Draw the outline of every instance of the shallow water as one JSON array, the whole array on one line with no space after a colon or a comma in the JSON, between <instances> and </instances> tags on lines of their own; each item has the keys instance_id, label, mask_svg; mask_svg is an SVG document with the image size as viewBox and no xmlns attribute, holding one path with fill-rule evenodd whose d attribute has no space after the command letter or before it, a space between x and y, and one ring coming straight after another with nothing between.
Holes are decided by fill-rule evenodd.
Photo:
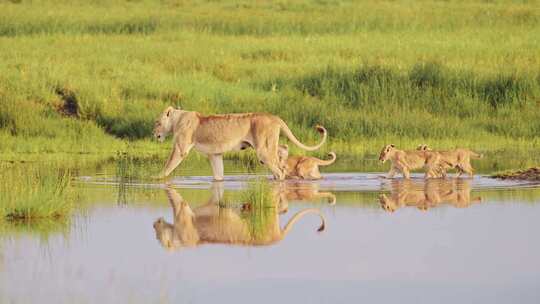
<instances>
[{"instance_id":1,"label":"shallow water","mask_svg":"<svg viewBox=\"0 0 540 304\"><path fill-rule=\"evenodd\" d=\"M167 185L135 181L127 185L118 185L115 178L104 176L84 176L75 185L88 195L88 202L69 224L67 231L51 233L45 237L29 232L6 233L0 240L0 303L136 303L175 302L205 303L212 301L250 303L300 302L317 303L381 302L492 303L538 303L540 298L540 242L535 232L540 231L540 188L533 183L500 181L478 176L473 179L424 180L417 175L410 181L381 179L377 173L331 173L318 182L292 181L281 183L268 181L272 206L261 206L242 200L242 194L250 183L270 178L259 175L231 175L224 182L214 183L206 176L176 177ZM318 232L321 222L319 211L325 220L325 230Z\"/></svg>"}]
</instances>

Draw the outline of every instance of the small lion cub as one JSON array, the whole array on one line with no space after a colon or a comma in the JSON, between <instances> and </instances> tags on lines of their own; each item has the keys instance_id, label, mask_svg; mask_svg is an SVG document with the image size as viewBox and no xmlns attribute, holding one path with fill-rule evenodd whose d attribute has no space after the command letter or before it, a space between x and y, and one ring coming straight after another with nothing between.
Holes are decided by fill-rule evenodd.
<instances>
[{"instance_id":1,"label":"small lion cub","mask_svg":"<svg viewBox=\"0 0 540 304\"><path fill-rule=\"evenodd\" d=\"M387 175L387 178L392 178L397 173L401 173L405 179L410 179L410 171L416 169L425 168L425 178L435 178L439 176L438 171L440 168L440 155L436 152L420 150L399 150L392 144L384 146L380 153L379 160L383 163L389 160L392 162L391 168Z\"/></svg>"},{"instance_id":2,"label":"small lion cub","mask_svg":"<svg viewBox=\"0 0 540 304\"><path fill-rule=\"evenodd\" d=\"M321 179L322 177L319 170L319 165L325 166L330 165L334 163L336 159L336 155L333 151L328 154L332 159L326 160L322 160L315 157L303 156L289 156L288 147L287 145L279 145L278 149L278 153L280 165L282 169L285 173L286 177L292 178L311 179Z\"/></svg>"},{"instance_id":3,"label":"small lion cub","mask_svg":"<svg viewBox=\"0 0 540 304\"><path fill-rule=\"evenodd\" d=\"M440 160L442 172L442 176L446 178L446 170L451 169L456 169L458 173L457 172L457 177L460 177L463 173L467 173L472 178L474 174L474 170L470 162L472 158L473 159L478 159L483 158L483 155L472 151L471 150L459 148L459 149L443 151L434 151L425 144L422 144L417 147L417 151L429 151L438 153L440 156Z\"/></svg>"}]
</instances>

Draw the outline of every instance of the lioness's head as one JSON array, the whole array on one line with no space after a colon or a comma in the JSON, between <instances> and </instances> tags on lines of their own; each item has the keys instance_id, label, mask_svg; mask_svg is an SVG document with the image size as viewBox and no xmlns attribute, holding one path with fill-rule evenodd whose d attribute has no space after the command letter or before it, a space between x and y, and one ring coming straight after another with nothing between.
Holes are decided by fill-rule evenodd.
<instances>
[{"instance_id":1,"label":"lioness's head","mask_svg":"<svg viewBox=\"0 0 540 304\"><path fill-rule=\"evenodd\" d=\"M387 160L388 160L390 153L395 149L395 145L394 144L391 144L384 146L380 153L379 160L380 161L383 163Z\"/></svg>"},{"instance_id":2,"label":"lioness's head","mask_svg":"<svg viewBox=\"0 0 540 304\"><path fill-rule=\"evenodd\" d=\"M178 239L175 239L174 234L174 226L167 222L163 218L159 218L152 224L156 234L156 238L165 249L169 250L173 250L179 248L181 244Z\"/></svg>"},{"instance_id":3,"label":"lioness's head","mask_svg":"<svg viewBox=\"0 0 540 304\"><path fill-rule=\"evenodd\" d=\"M427 144L420 144L417 148L417 150L422 151L431 151L431 150L428 146Z\"/></svg>"},{"instance_id":4,"label":"lioness's head","mask_svg":"<svg viewBox=\"0 0 540 304\"><path fill-rule=\"evenodd\" d=\"M162 142L166 139L165 138L172 130L173 125L172 120L172 116L174 109L174 108L169 106L158 118L155 122L155 124L153 132L154 137L161 142Z\"/></svg>"},{"instance_id":5,"label":"lioness's head","mask_svg":"<svg viewBox=\"0 0 540 304\"><path fill-rule=\"evenodd\" d=\"M159 218L152 224L156 234L156 238L165 249L170 250L176 250L185 247L189 247L196 246L199 241L199 236L197 231L193 224L193 220L195 215L189 205L183 200L179 205L175 215L174 224L170 224L162 218Z\"/></svg>"}]
</instances>

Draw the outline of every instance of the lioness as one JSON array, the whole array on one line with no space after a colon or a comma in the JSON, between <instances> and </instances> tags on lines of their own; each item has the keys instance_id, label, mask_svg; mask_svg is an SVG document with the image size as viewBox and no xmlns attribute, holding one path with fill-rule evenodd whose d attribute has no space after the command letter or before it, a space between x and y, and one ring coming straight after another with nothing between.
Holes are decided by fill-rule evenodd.
<instances>
[{"instance_id":1,"label":"lioness","mask_svg":"<svg viewBox=\"0 0 540 304\"><path fill-rule=\"evenodd\" d=\"M279 145L278 153L280 164L284 170L286 177L292 178L311 179L321 179L322 177L319 170L319 165L325 166L330 165L334 163L336 159L336 155L333 151L328 154L331 158L328 160L322 160L315 157L303 156L289 156L288 149L288 145Z\"/></svg>"},{"instance_id":2,"label":"lioness","mask_svg":"<svg viewBox=\"0 0 540 304\"><path fill-rule=\"evenodd\" d=\"M442 173L441 171L443 177L446 177L446 169L456 169L458 173L457 172L457 177L461 176L463 172L464 173L468 173L470 177L473 177L473 169L470 162L471 158L476 159L484 158L482 154L479 154L467 149L460 149L441 151L433 151L440 154ZM417 150L422 151L432 151L426 144L422 144L417 147Z\"/></svg>"},{"instance_id":3,"label":"lioness","mask_svg":"<svg viewBox=\"0 0 540 304\"><path fill-rule=\"evenodd\" d=\"M429 151L409 150L399 150L392 144L384 146L380 153L379 160L383 163L389 160L392 162L391 168L387 175L387 178L392 178L398 172L402 173L404 178L409 179L410 177L410 171L416 169L425 168L425 178L429 178L438 177L438 171L440 158L440 154Z\"/></svg>"},{"instance_id":4,"label":"lioness","mask_svg":"<svg viewBox=\"0 0 540 304\"><path fill-rule=\"evenodd\" d=\"M276 179L282 180L286 177L279 165L278 150L278 144L280 132L284 133L290 141L305 150L312 151L320 148L326 140L327 132L321 125L315 128L323 135L320 143L314 146L307 146L298 141L285 122L277 116L261 113L228 114L204 116L197 112L178 109L169 106L156 121L153 133L158 140L163 141L168 133L173 133L173 150L164 168L159 177L168 176L181 162L193 148L209 157L212 168L214 180L223 180L223 163L222 154L229 151L242 150L253 146L260 161L268 167Z\"/></svg>"},{"instance_id":5,"label":"lioness","mask_svg":"<svg viewBox=\"0 0 540 304\"><path fill-rule=\"evenodd\" d=\"M192 209L186 201L172 188L165 189L173 212L173 224L167 222L162 218L158 218L153 224L156 236L161 245L168 250L175 250L184 247L192 247L204 244L223 244L253 246L271 245L283 239L293 227L298 220L308 213L316 213L321 219L321 224L317 231L323 231L325 227L325 218L317 208L305 209L295 214L282 229L280 225L278 208L265 208L263 213L257 213L253 216L265 217L263 222L259 217L258 223L265 223L261 227L253 228L254 224L247 219L242 217L240 213L231 208L220 207L218 203L221 199L222 192L213 186L213 195L209 202L205 205Z\"/></svg>"}]
</instances>

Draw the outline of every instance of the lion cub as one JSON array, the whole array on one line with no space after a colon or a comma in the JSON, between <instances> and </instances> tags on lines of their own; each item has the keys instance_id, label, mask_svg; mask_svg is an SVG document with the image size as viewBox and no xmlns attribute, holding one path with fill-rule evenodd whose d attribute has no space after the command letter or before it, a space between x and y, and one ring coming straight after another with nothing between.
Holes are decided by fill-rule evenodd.
<instances>
[{"instance_id":1,"label":"lion cub","mask_svg":"<svg viewBox=\"0 0 540 304\"><path fill-rule=\"evenodd\" d=\"M284 170L286 177L293 178L295 177L303 179L321 179L322 177L319 170L319 165L325 166L330 165L335 162L336 158L336 154L331 151L328 155L332 158L328 160L322 160L315 157L303 156L289 156L288 147L287 145L279 145L278 150L278 155L281 168Z\"/></svg>"},{"instance_id":2,"label":"lion cub","mask_svg":"<svg viewBox=\"0 0 540 304\"><path fill-rule=\"evenodd\" d=\"M461 176L462 173L467 173L471 177L473 177L473 169L470 162L471 158L476 159L484 158L482 154L479 154L467 149L459 149L443 151L432 151L426 144L422 144L417 147L417 151L431 151L440 154L442 174L443 177L446 177L446 170L451 169L456 169L458 173L457 177Z\"/></svg>"},{"instance_id":3,"label":"lion cub","mask_svg":"<svg viewBox=\"0 0 540 304\"><path fill-rule=\"evenodd\" d=\"M440 154L435 152L422 150L399 150L392 144L384 146L380 153L379 160L383 163L389 160L392 162L391 168L387 175L387 178L392 178L398 172L402 174L404 178L409 179L410 177L410 171L416 169L425 168L425 178L432 178L439 177L440 161Z\"/></svg>"}]
</instances>

